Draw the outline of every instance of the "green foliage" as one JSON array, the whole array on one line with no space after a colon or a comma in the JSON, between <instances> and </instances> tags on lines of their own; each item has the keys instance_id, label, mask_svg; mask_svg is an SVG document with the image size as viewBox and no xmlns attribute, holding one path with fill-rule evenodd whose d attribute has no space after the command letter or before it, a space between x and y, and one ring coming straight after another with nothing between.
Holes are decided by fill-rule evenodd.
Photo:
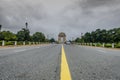
<instances>
[{"instance_id":1,"label":"green foliage","mask_svg":"<svg viewBox=\"0 0 120 80\"><path fill-rule=\"evenodd\" d=\"M109 48L112 47L112 44L105 44L105 47Z\"/></svg>"},{"instance_id":2,"label":"green foliage","mask_svg":"<svg viewBox=\"0 0 120 80\"><path fill-rule=\"evenodd\" d=\"M25 41L25 44L28 45L29 45L29 41Z\"/></svg>"},{"instance_id":3,"label":"green foliage","mask_svg":"<svg viewBox=\"0 0 120 80\"><path fill-rule=\"evenodd\" d=\"M88 31L86 34L85 32L84 42L86 43L87 42L91 42L91 35Z\"/></svg>"},{"instance_id":4,"label":"green foliage","mask_svg":"<svg viewBox=\"0 0 120 80\"><path fill-rule=\"evenodd\" d=\"M83 41L79 38L77 38L76 37L75 42L80 43Z\"/></svg>"},{"instance_id":5,"label":"green foliage","mask_svg":"<svg viewBox=\"0 0 120 80\"><path fill-rule=\"evenodd\" d=\"M0 40L4 40L4 37L1 31L0 33Z\"/></svg>"},{"instance_id":6,"label":"green foliage","mask_svg":"<svg viewBox=\"0 0 120 80\"><path fill-rule=\"evenodd\" d=\"M101 43L97 43L96 46L101 47L102 47L102 44Z\"/></svg>"},{"instance_id":7,"label":"green foliage","mask_svg":"<svg viewBox=\"0 0 120 80\"><path fill-rule=\"evenodd\" d=\"M50 40L49 39L45 39L45 42L50 42Z\"/></svg>"},{"instance_id":8,"label":"green foliage","mask_svg":"<svg viewBox=\"0 0 120 80\"><path fill-rule=\"evenodd\" d=\"M115 29L106 30L104 29L100 30L102 29L97 29L94 31L85 33L82 37L81 39L77 38L76 38L75 42L80 42L80 40L83 44L83 42L88 43L92 42L93 43L114 43L112 42L116 43L120 42L120 28L113 28Z\"/></svg>"},{"instance_id":9,"label":"green foliage","mask_svg":"<svg viewBox=\"0 0 120 80\"><path fill-rule=\"evenodd\" d=\"M119 43L115 45L115 48L120 48L120 43Z\"/></svg>"},{"instance_id":10,"label":"green foliage","mask_svg":"<svg viewBox=\"0 0 120 80\"><path fill-rule=\"evenodd\" d=\"M29 41L30 39L30 31L27 29L23 28L23 29L17 32L17 35L18 41Z\"/></svg>"},{"instance_id":11,"label":"green foliage","mask_svg":"<svg viewBox=\"0 0 120 80\"><path fill-rule=\"evenodd\" d=\"M2 41L0 41L0 46L2 46Z\"/></svg>"},{"instance_id":12,"label":"green foliage","mask_svg":"<svg viewBox=\"0 0 120 80\"><path fill-rule=\"evenodd\" d=\"M52 38L51 37L50 42L55 42L55 40L56 39Z\"/></svg>"},{"instance_id":13,"label":"green foliage","mask_svg":"<svg viewBox=\"0 0 120 80\"><path fill-rule=\"evenodd\" d=\"M19 41L18 40L17 45L23 45L23 41Z\"/></svg>"},{"instance_id":14,"label":"green foliage","mask_svg":"<svg viewBox=\"0 0 120 80\"><path fill-rule=\"evenodd\" d=\"M4 43L6 44L4 45L14 45L16 43L13 41L9 41Z\"/></svg>"},{"instance_id":15,"label":"green foliage","mask_svg":"<svg viewBox=\"0 0 120 80\"><path fill-rule=\"evenodd\" d=\"M10 41L14 41L18 39L17 38L15 34L9 31L3 31L1 32L0 33L0 40Z\"/></svg>"},{"instance_id":16,"label":"green foliage","mask_svg":"<svg viewBox=\"0 0 120 80\"><path fill-rule=\"evenodd\" d=\"M16 33L18 34L15 34L9 31L4 31L0 32L0 47L2 44L2 40L6 41L5 42L5 45L15 45L15 41L19 41L17 43L17 45L23 45L24 40L25 42L25 44L28 45L30 40L32 42L35 42L30 44L38 44L38 42L49 42L49 40L45 39L45 35L43 33L39 32L37 32L32 35L30 35L30 33L29 29L25 28L24 28L22 29L21 30Z\"/></svg>"},{"instance_id":17,"label":"green foliage","mask_svg":"<svg viewBox=\"0 0 120 80\"><path fill-rule=\"evenodd\" d=\"M93 42L92 46L96 46L95 42L94 44Z\"/></svg>"},{"instance_id":18,"label":"green foliage","mask_svg":"<svg viewBox=\"0 0 120 80\"><path fill-rule=\"evenodd\" d=\"M33 34L32 39L33 41L38 42L45 42L45 35L41 32L37 32Z\"/></svg>"}]
</instances>

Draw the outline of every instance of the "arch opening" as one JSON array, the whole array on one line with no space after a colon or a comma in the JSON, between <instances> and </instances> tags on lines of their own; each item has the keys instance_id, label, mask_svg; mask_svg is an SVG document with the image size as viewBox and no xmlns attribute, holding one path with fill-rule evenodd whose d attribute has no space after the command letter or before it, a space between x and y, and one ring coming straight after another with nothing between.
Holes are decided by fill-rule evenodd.
<instances>
[{"instance_id":1,"label":"arch opening","mask_svg":"<svg viewBox=\"0 0 120 80\"><path fill-rule=\"evenodd\" d=\"M58 38L58 42L61 43L65 43L66 41L66 34L64 32L60 32L62 33L59 33Z\"/></svg>"}]
</instances>

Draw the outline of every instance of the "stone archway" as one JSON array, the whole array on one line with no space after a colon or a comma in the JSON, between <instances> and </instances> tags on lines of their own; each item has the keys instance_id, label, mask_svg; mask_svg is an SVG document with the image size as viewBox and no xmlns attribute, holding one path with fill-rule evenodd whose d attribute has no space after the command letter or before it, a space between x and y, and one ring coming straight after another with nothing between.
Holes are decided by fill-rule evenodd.
<instances>
[{"instance_id":1,"label":"stone archway","mask_svg":"<svg viewBox=\"0 0 120 80\"><path fill-rule=\"evenodd\" d=\"M58 38L58 42L61 43L65 43L66 41L66 34L64 32L60 32L62 33L59 33Z\"/></svg>"}]
</instances>

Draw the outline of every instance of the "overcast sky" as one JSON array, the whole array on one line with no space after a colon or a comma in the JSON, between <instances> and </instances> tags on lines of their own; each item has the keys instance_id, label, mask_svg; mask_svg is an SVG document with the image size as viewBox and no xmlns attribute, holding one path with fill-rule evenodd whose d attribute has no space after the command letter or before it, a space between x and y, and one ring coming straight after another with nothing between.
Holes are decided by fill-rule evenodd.
<instances>
[{"instance_id":1,"label":"overcast sky","mask_svg":"<svg viewBox=\"0 0 120 80\"><path fill-rule=\"evenodd\" d=\"M0 0L0 24L2 24L3 30L9 30L15 32L16 32L22 28L25 27L25 22L28 22L31 33L37 32L37 31L45 33L45 35L49 35L49 37L55 37L55 39L59 32L65 32L67 36L68 39L72 39L72 37L80 37L80 35L81 33L90 32L97 29L97 28L104 29L108 29L120 27L120 0Z\"/></svg>"}]
</instances>

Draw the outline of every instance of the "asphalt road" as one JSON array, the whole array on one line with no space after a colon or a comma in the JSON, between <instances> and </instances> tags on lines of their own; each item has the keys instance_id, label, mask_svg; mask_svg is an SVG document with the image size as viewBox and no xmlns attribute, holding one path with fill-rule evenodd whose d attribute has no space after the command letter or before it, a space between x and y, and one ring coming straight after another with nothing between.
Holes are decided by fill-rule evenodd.
<instances>
[{"instance_id":1,"label":"asphalt road","mask_svg":"<svg viewBox=\"0 0 120 80\"><path fill-rule=\"evenodd\" d=\"M53 45L39 46L31 46L12 48L8 48L0 49L0 80L60 80L60 75L61 69L60 71L61 59L61 47L60 43L59 45L51 44ZM71 75L72 80L120 80L120 50L114 50L110 49L98 48L87 47L75 45L64 45L65 54L66 54L67 61Z\"/></svg>"},{"instance_id":2,"label":"asphalt road","mask_svg":"<svg viewBox=\"0 0 120 80\"><path fill-rule=\"evenodd\" d=\"M66 53L69 66L71 74L73 80L120 80L120 50L114 50L99 48L85 47L81 46L77 46L73 45L75 46L65 46L65 49Z\"/></svg>"},{"instance_id":3,"label":"asphalt road","mask_svg":"<svg viewBox=\"0 0 120 80\"><path fill-rule=\"evenodd\" d=\"M59 73L57 72L61 72L56 70L59 70L59 66L60 62L59 63L60 59L59 61L60 53L60 47L62 46L56 45L49 45L47 46L38 46L26 47L12 48L8 49L0 50L0 80L58 80L59 78Z\"/></svg>"}]
</instances>

